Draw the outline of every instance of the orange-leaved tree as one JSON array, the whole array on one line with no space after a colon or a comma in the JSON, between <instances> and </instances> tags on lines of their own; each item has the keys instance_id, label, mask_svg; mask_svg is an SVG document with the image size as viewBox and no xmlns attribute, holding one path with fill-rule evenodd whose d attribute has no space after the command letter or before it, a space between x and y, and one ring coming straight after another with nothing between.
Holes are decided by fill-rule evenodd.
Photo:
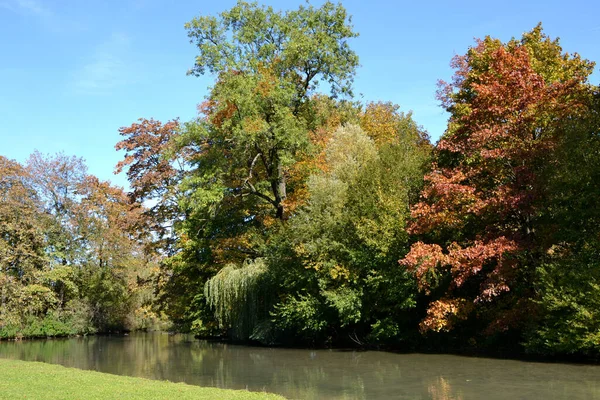
<instances>
[{"instance_id":1,"label":"orange-leaved tree","mask_svg":"<svg viewBox=\"0 0 600 400\"><path fill-rule=\"evenodd\" d=\"M163 123L153 119L139 119L137 123L119 129L119 134L125 138L114 147L126 152L123 160L118 163L115 169L115 173L119 173L125 170L131 187L130 200L134 203L145 203L149 206L145 211L144 223L155 235L154 245L168 253L173 253L174 235L173 224L179 217L177 186L183 176L187 153L181 152L176 154L173 150L174 139L179 132L180 125L177 119Z\"/></svg>"},{"instance_id":2,"label":"orange-leaved tree","mask_svg":"<svg viewBox=\"0 0 600 400\"><path fill-rule=\"evenodd\" d=\"M549 40L539 25L520 40L512 40L505 44L488 37L480 41L463 56L455 56L452 65L456 70L452 83L440 83L439 99L451 115L447 131L437 145L436 156L420 201L412 210L413 222L409 230L421 239L400 263L414 272L421 290L430 297L427 314L420 326L422 331L449 331L457 321L468 318L472 311L493 303L503 309L487 321L489 328L506 329L518 322L526 308L527 293L513 295L519 282L525 282L538 253L544 249L544 239L537 234L546 194L545 176L553 163L553 155L563 120L576 117L583 112L586 80L594 65L576 55L563 54L557 40Z\"/></svg>"}]
</instances>

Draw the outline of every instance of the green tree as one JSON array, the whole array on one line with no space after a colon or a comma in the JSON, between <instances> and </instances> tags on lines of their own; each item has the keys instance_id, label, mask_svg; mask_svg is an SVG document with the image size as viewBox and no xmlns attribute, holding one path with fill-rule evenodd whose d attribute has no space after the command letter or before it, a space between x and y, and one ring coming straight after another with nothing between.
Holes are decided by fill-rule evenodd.
<instances>
[{"instance_id":1,"label":"green tree","mask_svg":"<svg viewBox=\"0 0 600 400\"><path fill-rule=\"evenodd\" d=\"M190 73L196 75L208 72L218 75L218 79L202 109L210 125L194 130L189 137L194 144L203 148L196 163L201 169L205 159L216 169L214 186L223 197L226 188L239 196L255 196L272 206L276 218L285 219L285 201L288 195L286 172L297 156L308 144L308 122L306 116L312 95L321 81L328 84L333 94L349 94L358 59L346 41L357 36L352 30L345 10L342 6L326 2L319 8L301 6L298 10L283 13L251 3L240 1L236 6L217 17L206 16L196 18L186 24L191 41L196 44L200 52ZM213 160L216 151L222 154L221 160ZM199 171L206 177L210 171Z\"/></svg>"},{"instance_id":2,"label":"green tree","mask_svg":"<svg viewBox=\"0 0 600 400\"><path fill-rule=\"evenodd\" d=\"M407 271L397 265L396 260L407 252L410 243L406 228L410 204L415 201L422 184L423 171L429 154L429 146L425 146L426 136L408 115L398 112L396 107L386 107L379 110L381 119L390 122L387 129L375 128L370 138L359 126L349 125L336 131L325 149L325 171L311 175L308 181L309 201L290 219L289 226L281 234L283 238L271 258L270 274L275 286L279 286L277 298L283 299L276 304L272 313L276 326L294 337L321 341L334 330L339 334L345 331L354 342L370 341L376 343L391 341L406 337L410 317L407 311L415 305L416 286ZM377 145L376 140L386 138Z\"/></svg>"},{"instance_id":3,"label":"green tree","mask_svg":"<svg viewBox=\"0 0 600 400\"><path fill-rule=\"evenodd\" d=\"M333 95L349 96L358 58L346 42L355 36L344 7L327 2L318 8L308 6L285 12L240 1L231 9L216 16L200 16L185 24L191 41L198 47L199 53L190 74L195 75L210 73L215 75L216 81L204 103L199 106L202 117L181 127L181 133L172 139L178 146L171 155L186 154L186 175L178 187L181 195L179 203L182 219L177 225L178 253L164 262L169 271L163 284L165 298L173 299L169 306L174 319L186 319L189 327L193 320L208 324L202 285L223 267L231 264L242 265L246 259L260 258L264 254L265 237L289 217L304 183L297 175L299 163L310 158L314 150L310 135L319 122L317 117L319 101L316 95L319 84L328 86Z\"/></svg>"},{"instance_id":4,"label":"green tree","mask_svg":"<svg viewBox=\"0 0 600 400\"><path fill-rule=\"evenodd\" d=\"M600 353L600 273L600 101L598 87L590 87L586 111L577 118L565 119L561 124L552 167L545 176L549 190L546 199L546 208L540 218L543 223L538 234L546 244L546 250L536 268L534 281L537 316L527 333L526 350L533 353L556 354L583 354L597 358Z\"/></svg>"}]
</instances>

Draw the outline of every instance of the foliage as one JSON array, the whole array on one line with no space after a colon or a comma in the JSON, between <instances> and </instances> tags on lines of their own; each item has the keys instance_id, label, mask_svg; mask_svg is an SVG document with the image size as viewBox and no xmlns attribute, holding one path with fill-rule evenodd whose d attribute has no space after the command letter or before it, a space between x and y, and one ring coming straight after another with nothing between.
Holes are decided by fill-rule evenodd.
<instances>
[{"instance_id":1,"label":"foliage","mask_svg":"<svg viewBox=\"0 0 600 400\"><path fill-rule=\"evenodd\" d=\"M44 247L45 243L43 225L46 219L42 209L41 203L28 183L29 175L25 169L17 163L0 156L0 271L9 279L24 283L33 281L37 271L41 270L47 261Z\"/></svg>"},{"instance_id":2,"label":"foliage","mask_svg":"<svg viewBox=\"0 0 600 400\"><path fill-rule=\"evenodd\" d=\"M270 7L260 7L256 4L239 1L236 6L217 17L205 16L196 18L187 24L188 34L200 51L191 74L200 75L207 71L219 76L207 100L200 108L210 125L201 124L190 137L195 146L204 149L196 163L202 168L205 159L210 162L209 170L199 170L203 179L213 175L215 182L195 181L196 187L215 190L210 202L219 201L218 193L229 187L234 195L256 197L272 207L276 218L283 219L285 215L284 201L287 197L286 171L308 144L306 110L309 106L311 96L321 80L328 83L333 94L349 94L358 58L346 42L357 35L352 31L344 7L327 2L318 9L300 6L297 11L276 12Z\"/></svg>"},{"instance_id":3,"label":"foliage","mask_svg":"<svg viewBox=\"0 0 600 400\"><path fill-rule=\"evenodd\" d=\"M272 314L274 324L280 330L285 333L291 333L298 339L308 340L314 342L322 336L324 330L327 326L327 322L325 318L322 301L312 295L304 294L299 294L296 296L289 296L275 305Z\"/></svg>"},{"instance_id":4,"label":"foliage","mask_svg":"<svg viewBox=\"0 0 600 400\"><path fill-rule=\"evenodd\" d=\"M61 154L51 157L36 152L30 157L26 167L0 156L0 337L24 337L57 336L136 328L130 315L139 307L152 305L153 296L143 299L139 296L145 283L138 280L153 265L143 254L143 236L135 234L143 211L140 206L130 202L124 191L89 175L82 160Z\"/></svg>"},{"instance_id":5,"label":"foliage","mask_svg":"<svg viewBox=\"0 0 600 400\"><path fill-rule=\"evenodd\" d=\"M540 294L537 301L541 309L542 317L540 323L535 325L529 333L526 343L526 349L530 352L552 355L559 354L584 354L590 356L597 356L600 345L600 312L600 260L597 243L592 249L578 249L580 253L567 256L563 254L556 254L553 261L547 262L539 266L537 270L536 286Z\"/></svg>"},{"instance_id":6,"label":"foliage","mask_svg":"<svg viewBox=\"0 0 600 400\"><path fill-rule=\"evenodd\" d=\"M246 259L253 260L263 255L267 237L285 221L305 198L305 179L312 164L316 150L311 136L321 121L319 112L325 101L316 93L319 83L326 84L334 95L348 96L358 59L346 42L355 36L343 7L327 2L318 8L302 6L295 11L282 12L242 1L217 17L200 16L186 24L188 35L199 51L191 75L213 73L217 78L205 102L199 106L200 118L172 130L157 122L145 122L120 130L130 138L118 145L130 151L121 165L142 166L134 172L159 176L169 171L175 157L183 160L183 172L163 187L173 188L170 199L176 199L177 207L171 218L176 234L176 243L162 264L161 293L165 309L178 324L203 331L201 324L212 325L199 289L220 270L230 264L242 265ZM131 176L134 187L143 187L137 176ZM150 159L148 149L155 155ZM192 301L198 306L189 308Z\"/></svg>"},{"instance_id":7,"label":"foliage","mask_svg":"<svg viewBox=\"0 0 600 400\"><path fill-rule=\"evenodd\" d=\"M231 71L259 73L265 67L274 69L275 75L294 85L300 101L317 82L312 79L323 79L330 84L333 93L348 92L359 60L347 43L347 39L359 36L352 31L346 11L342 6L327 1L319 8L301 6L295 11L277 12L271 7L260 7L255 3L240 1L231 10L221 13L219 17L205 16L195 18L186 25L191 42L196 44L200 52L196 59L194 68L188 72L195 75L201 75L208 71L214 74Z\"/></svg>"},{"instance_id":8,"label":"foliage","mask_svg":"<svg viewBox=\"0 0 600 400\"><path fill-rule=\"evenodd\" d=\"M139 222L153 233L153 244L155 249L172 254L175 239L173 222L181 218L179 213L177 184L182 180L186 154L182 154L177 156L173 155L173 138L179 134L180 125L177 120L170 121L164 124L155 120L140 119L137 123L119 129L119 134L125 138L115 146L116 150L125 150L124 159L118 163L115 169L115 173L119 173L127 169L127 176L132 190L129 194L131 201L137 203L152 203L152 206L144 211L144 219Z\"/></svg>"},{"instance_id":9,"label":"foliage","mask_svg":"<svg viewBox=\"0 0 600 400\"><path fill-rule=\"evenodd\" d=\"M410 231L430 239L434 243L417 242L402 263L415 273L421 290L433 296L427 316L421 323L421 330L450 330L456 322L465 319L474 309L482 310L495 300L513 296L510 309L495 314L490 322L490 329L506 330L525 320L518 313L528 313L527 301L533 294L527 292L533 265L546 244L537 237L547 194L546 173L553 163L552 155L560 133L561 121L577 118L585 112L586 80L593 64L574 56L563 55L557 41L549 41L538 26L519 41L513 40L505 45L489 37L481 41L464 56L458 56L452 61L456 71L452 84L441 84L440 98L451 114L448 130L437 145L437 155L420 202L411 211L415 219ZM448 276L448 280L431 279L437 274ZM558 75L549 60L562 71Z\"/></svg>"},{"instance_id":10,"label":"foliage","mask_svg":"<svg viewBox=\"0 0 600 400\"><path fill-rule=\"evenodd\" d=\"M263 260L256 259L245 263L241 267L231 264L223 268L213 277L206 282L204 294L209 306L215 310L215 316L221 328L231 328L233 337L239 339L246 339L251 336L253 329L258 323L260 317L266 317L265 307L266 305L264 289L261 280L267 270Z\"/></svg>"},{"instance_id":11,"label":"foliage","mask_svg":"<svg viewBox=\"0 0 600 400\"><path fill-rule=\"evenodd\" d=\"M406 318L406 311L414 306L414 288L412 278L394 263L407 250L408 240L405 228L410 199L415 197L419 190L428 149L422 145L423 134L416 125L399 123L395 127L394 137L380 147L357 126L348 126L337 130L325 148L325 171L311 176L308 180L309 200L289 222L289 226L282 232L281 249L272 256L270 273L289 291L284 300L274 306L274 321L281 329L324 336L326 330L347 331L354 341L363 341L357 337L357 330L366 337L373 326L380 330L385 326L393 329L392 324L380 322L387 318ZM376 340L386 338L384 333L369 336ZM411 116L399 115L398 119L403 122ZM389 108L390 112L395 113L396 108Z\"/></svg>"},{"instance_id":12,"label":"foliage","mask_svg":"<svg viewBox=\"0 0 600 400\"><path fill-rule=\"evenodd\" d=\"M600 131L599 104L597 95L589 99L588 111L580 118L563 121L562 133L555 151L556 157L548 182L550 195L546 199L547 209L543 216L544 228L539 234L551 243L536 269L534 283L536 291L537 323L530 326L526 336L525 347L530 352L549 354L584 354L598 358L600 346L598 335L599 322L598 307L600 299L599 281L600 275L600 214L597 204L600 191Z\"/></svg>"}]
</instances>

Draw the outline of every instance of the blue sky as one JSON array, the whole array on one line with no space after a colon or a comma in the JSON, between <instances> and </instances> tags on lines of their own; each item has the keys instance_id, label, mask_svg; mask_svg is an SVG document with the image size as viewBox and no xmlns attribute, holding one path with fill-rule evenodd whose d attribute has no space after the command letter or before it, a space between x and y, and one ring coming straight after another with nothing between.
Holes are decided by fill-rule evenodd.
<instances>
[{"instance_id":1,"label":"blue sky","mask_svg":"<svg viewBox=\"0 0 600 400\"><path fill-rule=\"evenodd\" d=\"M89 172L122 186L126 185L125 177L112 175L114 165L124 156L113 149L119 139L118 128L129 125L142 116L163 120L179 117L184 121L193 118L212 81L211 77L193 78L185 73L192 66L196 50L188 41L183 24L198 15L215 14L231 7L236 0L206 1L152 0L87 1L72 0L0 0L0 154L23 163L34 150L52 154L60 151L86 159ZM342 2L353 17L353 25L361 36L351 42L362 64L355 81L355 91L365 101L391 101L400 105L404 111L413 110L415 119L436 139L444 132L447 117L435 99L436 81L451 78L450 60L454 54L464 54L475 38L490 35L506 41L532 28L541 21L550 37L559 37L564 50L600 63L600 2L594 0L578 1L439 1L419 2L347 0ZM302 1L280 1L264 1L278 9L296 8ZM598 84L600 74L595 71L591 82ZM323 1L312 1L317 6Z\"/></svg>"}]
</instances>

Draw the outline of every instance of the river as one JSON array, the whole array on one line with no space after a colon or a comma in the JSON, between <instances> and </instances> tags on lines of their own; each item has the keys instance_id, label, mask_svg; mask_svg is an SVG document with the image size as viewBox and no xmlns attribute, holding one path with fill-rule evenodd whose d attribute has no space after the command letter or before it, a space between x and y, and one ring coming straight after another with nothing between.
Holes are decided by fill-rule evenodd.
<instances>
[{"instance_id":1,"label":"river","mask_svg":"<svg viewBox=\"0 0 600 400\"><path fill-rule=\"evenodd\" d=\"M434 400L499 399L600 399L600 366L516 361L443 355L413 354L397 354L387 352L264 348L235 345L197 340L190 336L155 333L138 333L127 336L93 336L80 338L8 342L0 342L0 357L60 364L69 367L206 386L274 392L292 399L430 399Z\"/></svg>"}]
</instances>

